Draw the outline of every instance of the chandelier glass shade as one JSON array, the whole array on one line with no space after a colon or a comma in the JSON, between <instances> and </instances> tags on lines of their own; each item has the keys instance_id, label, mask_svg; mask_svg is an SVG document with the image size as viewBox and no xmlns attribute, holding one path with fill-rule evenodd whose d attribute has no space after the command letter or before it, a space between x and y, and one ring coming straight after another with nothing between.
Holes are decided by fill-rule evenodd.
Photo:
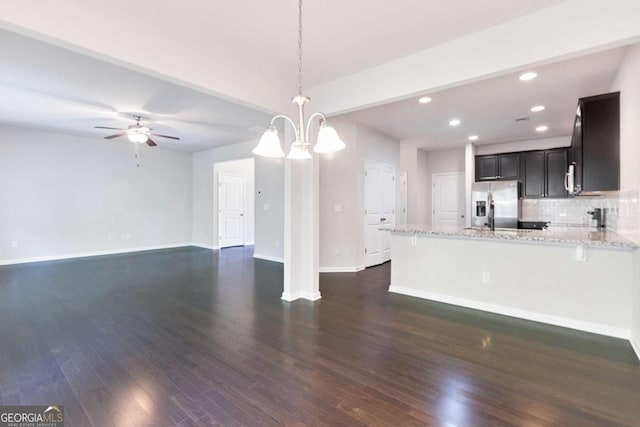
<instances>
[{"instance_id":1,"label":"chandelier glass shade","mask_svg":"<svg viewBox=\"0 0 640 427\"><path fill-rule=\"evenodd\" d=\"M280 140L277 129L271 124L265 131L260 139L258 144L253 151L254 154L259 155L264 157L275 158L281 158L285 156L285 154L281 147Z\"/></svg>"},{"instance_id":2,"label":"chandelier glass shade","mask_svg":"<svg viewBox=\"0 0 640 427\"><path fill-rule=\"evenodd\" d=\"M309 139L312 124L314 119L319 118L319 129L316 143L313 147L313 151L317 153L331 153L346 148L344 144L333 127L329 125L324 114L319 112L313 114L305 121L304 105L311 100L302 94L302 0L298 1L298 94L292 100L298 107L298 125L286 115L278 115L274 116L260 139L258 144L253 151L254 154L266 157L281 158L285 156L275 123L276 119L282 119L290 124L294 131L295 137L286 159L304 160L312 158L310 151L312 144Z\"/></svg>"},{"instance_id":3,"label":"chandelier glass shade","mask_svg":"<svg viewBox=\"0 0 640 427\"><path fill-rule=\"evenodd\" d=\"M320 126L317 142L313 149L317 153L330 153L341 150L345 148L345 143L341 140L336 131L332 126L328 125L326 121L323 121Z\"/></svg>"}]
</instances>

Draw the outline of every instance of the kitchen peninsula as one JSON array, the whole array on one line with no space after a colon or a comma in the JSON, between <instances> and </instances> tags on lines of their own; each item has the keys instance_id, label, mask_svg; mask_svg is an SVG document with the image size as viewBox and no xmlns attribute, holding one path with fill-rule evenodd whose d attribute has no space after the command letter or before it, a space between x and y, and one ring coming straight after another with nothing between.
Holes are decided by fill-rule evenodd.
<instances>
[{"instance_id":1,"label":"kitchen peninsula","mask_svg":"<svg viewBox=\"0 0 640 427\"><path fill-rule=\"evenodd\" d=\"M392 253L390 292L398 293L456 305L600 334L629 339L632 322L632 293L637 274L634 267L638 252L636 243L611 231L598 232L580 228L571 228L552 230L521 230L497 231L453 228L434 228L427 225L390 228Z\"/></svg>"}]
</instances>

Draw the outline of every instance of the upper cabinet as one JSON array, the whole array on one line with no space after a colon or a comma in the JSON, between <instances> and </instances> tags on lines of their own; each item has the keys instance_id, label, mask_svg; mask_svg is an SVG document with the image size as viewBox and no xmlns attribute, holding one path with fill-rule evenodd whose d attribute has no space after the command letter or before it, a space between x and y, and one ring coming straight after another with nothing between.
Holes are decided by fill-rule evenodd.
<instances>
[{"instance_id":1,"label":"upper cabinet","mask_svg":"<svg viewBox=\"0 0 640 427\"><path fill-rule=\"evenodd\" d=\"M565 177L568 164L568 148L560 148L562 149L546 150L545 153L545 176L546 180L545 197L552 198L564 198L568 197L568 193L565 187Z\"/></svg>"},{"instance_id":2,"label":"upper cabinet","mask_svg":"<svg viewBox=\"0 0 640 427\"><path fill-rule=\"evenodd\" d=\"M488 155L480 156L476 156L476 163L475 167L476 177L476 181L501 180L519 180L520 157L518 153L509 153L507 154Z\"/></svg>"},{"instance_id":3,"label":"upper cabinet","mask_svg":"<svg viewBox=\"0 0 640 427\"><path fill-rule=\"evenodd\" d=\"M574 165L574 193L588 192L617 191L620 186L620 130L619 119L620 113L619 92L579 99L570 153L570 163Z\"/></svg>"},{"instance_id":4,"label":"upper cabinet","mask_svg":"<svg viewBox=\"0 0 640 427\"><path fill-rule=\"evenodd\" d=\"M524 198L566 198L568 194L564 186L565 174L568 163L568 148L560 148L558 149L535 151L521 153L522 159L522 193Z\"/></svg>"}]
</instances>

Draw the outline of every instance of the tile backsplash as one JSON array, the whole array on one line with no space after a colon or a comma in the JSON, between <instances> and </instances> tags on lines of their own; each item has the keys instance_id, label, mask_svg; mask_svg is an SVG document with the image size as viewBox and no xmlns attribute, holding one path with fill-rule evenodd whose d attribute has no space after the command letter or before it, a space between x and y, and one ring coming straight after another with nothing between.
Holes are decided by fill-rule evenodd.
<instances>
[{"instance_id":1,"label":"tile backsplash","mask_svg":"<svg viewBox=\"0 0 640 427\"><path fill-rule=\"evenodd\" d=\"M572 226L595 227L595 222L587 212L593 208L605 208L607 215L606 224L607 228L622 234L636 234L640 228L640 214L639 193L638 189L628 191L608 193L599 196L589 196L564 199L522 199L522 220L537 221L549 221L551 226Z\"/></svg>"}]
</instances>

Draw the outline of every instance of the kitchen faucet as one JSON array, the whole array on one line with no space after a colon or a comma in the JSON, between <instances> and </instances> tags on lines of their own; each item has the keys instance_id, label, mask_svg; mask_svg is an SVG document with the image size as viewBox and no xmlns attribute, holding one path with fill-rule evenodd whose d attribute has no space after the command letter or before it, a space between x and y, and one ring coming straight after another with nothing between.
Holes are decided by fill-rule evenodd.
<instances>
[{"instance_id":1,"label":"kitchen faucet","mask_svg":"<svg viewBox=\"0 0 640 427\"><path fill-rule=\"evenodd\" d=\"M586 212L591 215L593 220L596 220L596 228L599 230L603 230L606 226L606 210L601 208L595 208L591 211Z\"/></svg>"}]
</instances>

